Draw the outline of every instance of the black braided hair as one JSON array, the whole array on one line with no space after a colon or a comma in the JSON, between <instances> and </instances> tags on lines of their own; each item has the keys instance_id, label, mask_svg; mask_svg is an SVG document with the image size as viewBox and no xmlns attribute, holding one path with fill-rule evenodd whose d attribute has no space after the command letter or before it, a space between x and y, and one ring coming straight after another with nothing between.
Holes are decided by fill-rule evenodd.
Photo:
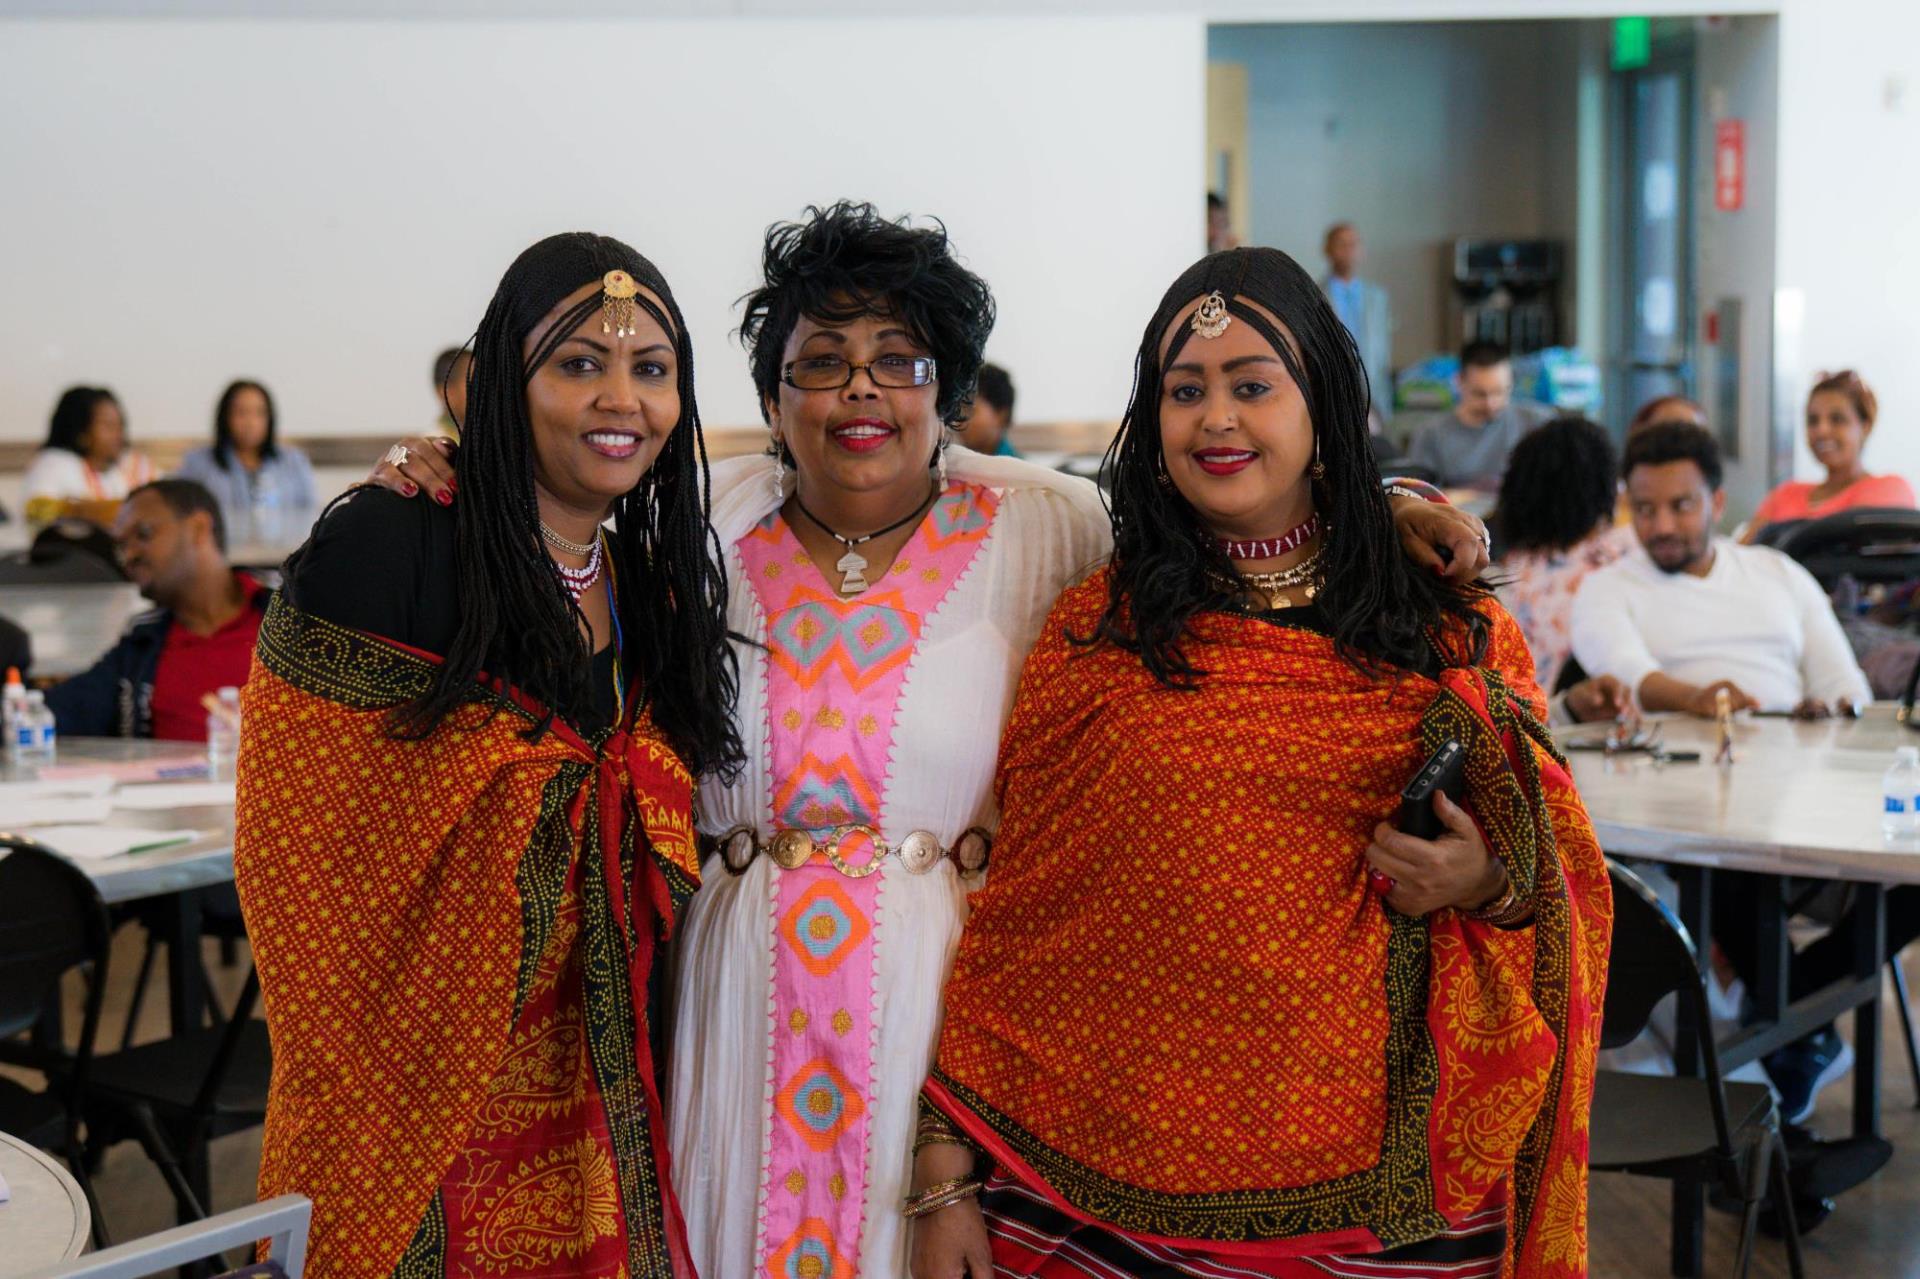
<instances>
[{"instance_id":1,"label":"black braided hair","mask_svg":"<svg viewBox=\"0 0 1920 1279\"><path fill-rule=\"evenodd\" d=\"M693 353L683 317L659 269L629 246L607 237L573 231L544 239L523 252L506 271L475 333L467 415L455 464L457 482L455 566L460 625L428 692L395 712L390 731L404 737L421 737L466 700L482 668L551 709L529 735L541 735L554 713L571 714L591 705L590 654L580 633L580 610L563 588L542 545L535 493L532 427L526 400L526 383L568 336L599 313L603 298L596 290L538 335L529 359L522 346L551 309L571 293L619 268L660 300L657 308L644 292L634 300L660 322L676 348L681 416L660 454L638 484L615 502L608 550L617 576L623 657L655 720L692 771L735 776L745 757L733 716L739 676L726 630L726 586L718 541L708 522L707 457L695 399Z\"/></svg>"},{"instance_id":2,"label":"black braided hair","mask_svg":"<svg viewBox=\"0 0 1920 1279\"><path fill-rule=\"evenodd\" d=\"M870 204L842 200L824 208L808 206L801 221L772 224L765 237L762 285L743 298L742 341L748 346L753 377L765 417L768 403L778 398L785 345L802 315L827 323L844 323L876 312L894 315L928 348L936 363L936 410L948 427L961 420L972 395L995 316L995 303L985 281L959 263L942 223L916 227L908 219L888 220Z\"/></svg>"},{"instance_id":3,"label":"black braided hair","mask_svg":"<svg viewBox=\"0 0 1920 1279\"><path fill-rule=\"evenodd\" d=\"M1086 642L1105 640L1137 654L1158 683L1190 688L1204 673L1180 651L1188 623L1195 613L1235 608L1234 594L1213 579L1234 577L1231 563L1195 512L1164 477L1160 416L1162 381L1160 346L1179 311L1217 289L1228 299L1235 321L1272 328L1245 303L1257 303L1278 318L1298 350L1282 339L1275 350L1304 395L1326 477L1314 486L1315 508L1326 523L1324 582L1316 598L1342 657L1365 674L1428 667L1435 647L1449 665L1483 661L1490 627L1473 605L1485 595L1484 585L1457 585L1416 568L1403 554L1368 438L1368 386L1356 344L1314 281L1292 258L1276 249L1248 247L1211 254L1184 271L1167 291L1141 339L1130 406L1103 462L1115 538L1108 606Z\"/></svg>"}]
</instances>

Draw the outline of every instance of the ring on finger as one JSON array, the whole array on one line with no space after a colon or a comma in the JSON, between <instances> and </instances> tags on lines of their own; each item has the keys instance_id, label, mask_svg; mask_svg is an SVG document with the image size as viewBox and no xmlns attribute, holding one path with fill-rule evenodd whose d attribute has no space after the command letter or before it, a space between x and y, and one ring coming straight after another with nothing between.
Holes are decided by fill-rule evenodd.
<instances>
[{"instance_id":1,"label":"ring on finger","mask_svg":"<svg viewBox=\"0 0 1920 1279\"><path fill-rule=\"evenodd\" d=\"M382 458L384 462L397 468L404 467L410 459L410 451L405 445L396 443L389 448Z\"/></svg>"}]
</instances>

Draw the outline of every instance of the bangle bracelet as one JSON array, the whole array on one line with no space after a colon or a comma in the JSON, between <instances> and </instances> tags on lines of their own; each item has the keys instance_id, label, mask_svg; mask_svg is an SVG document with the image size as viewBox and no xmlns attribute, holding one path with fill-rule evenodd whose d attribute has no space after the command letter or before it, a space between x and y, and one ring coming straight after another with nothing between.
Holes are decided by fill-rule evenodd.
<instances>
[{"instance_id":1,"label":"bangle bracelet","mask_svg":"<svg viewBox=\"0 0 1920 1279\"><path fill-rule=\"evenodd\" d=\"M950 1145L978 1151L976 1147L964 1137L958 1134L922 1131L916 1137L912 1145L911 1153L916 1156L925 1148L932 1145Z\"/></svg>"},{"instance_id":2,"label":"bangle bracelet","mask_svg":"<svg viewBox=\"0 0 1920 1279\"><path fill-rule=\"evenodd\" d=\"M907 1198L902 1209L903 1215L910 1219L926 1215L979 1193L984 1184L968 1175L935 1184L918 1194Z\"/></svg>"}]
</instances>

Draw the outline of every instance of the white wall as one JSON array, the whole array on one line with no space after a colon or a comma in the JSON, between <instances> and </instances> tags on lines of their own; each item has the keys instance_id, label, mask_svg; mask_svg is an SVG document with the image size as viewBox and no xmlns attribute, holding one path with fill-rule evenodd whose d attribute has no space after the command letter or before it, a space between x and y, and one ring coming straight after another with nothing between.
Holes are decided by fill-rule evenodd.
<instances>
[{"instance_id":1,"label":"white wall","mask_svg":"<svg viewBox=\"0 0 1920 1279\"><path fill-rule=\"evenodd\" d=\"M1204 28L1195 18L861 19L569 22L0 20L0 289L0 439L35 439L64 384L106 382L127 404L136 437L202 433L221 385L236 375L262 378L279 396L283 428L297 434L397 432L432 420L431 356L469 335L507 262L538 236L585 228L626 238L665 270L695 333L703 414L714 425L758 422L732 303L754 283L765 225L841 195L944 218L964 258L994 285L1002 319L989 353L1016 372L1026 419L1115 419L1124 407L1138 334L1165 284L1198 253L1204 221L1194 182L1147 180L1152 172L1186 175L1203 141Z\"/></svg>"},{"instance_id":2,"label":"white wall","mask_svg":"<svg viewBox=\"0 0 1920 1279\"><path fill-rule=\"evenodd\" d=\"M1853 366L1877 389L1882 418L1866 453L1870 468L1897 471L1920 483L1920 6L1901 0L1793 0L1782 15L1780 38L1781 90L1779 121L1779 284L1805 299L1800 355L1785 387L1796 421L1813 372ZM1806 451L1803 431L1795 429L1797 474L1812 478L1822 473Z\"/></svg>"},{"instance_id":3,"label":"white wall","mask_svg":"<svg viewBox=\"0 0 1920 1279\"><path fill-rule=\"evenodd\" d=\"M1453 239L1465 235L1559 239L1569 255L1561 296L1564 325L1572 327L1578 210L1579 28L1567 23L1505 23L1216 26L1209 35L1209 58L1247 66L1249 90L1248 134L1253 241L1284 248L1318 274L1323 270L1322 233L1334 221L1353 220L1367 241L1366 276L1388 287L1394 300L1396 365L1459 346L1449 284Z\"/></svg>"}]
</instances>

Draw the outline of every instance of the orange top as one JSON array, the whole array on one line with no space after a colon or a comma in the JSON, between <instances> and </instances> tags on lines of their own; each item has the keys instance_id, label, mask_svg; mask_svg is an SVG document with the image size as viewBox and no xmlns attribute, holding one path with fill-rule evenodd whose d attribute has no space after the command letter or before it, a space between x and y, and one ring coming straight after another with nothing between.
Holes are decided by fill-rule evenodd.
<instances>
[{"instance_id":1,"label":"orange top","mask_svg":"<svg viewBox=\"0 0 1920 1279\"><path fill-rule=\"evenodd\" d=\"M1825 501L1814 503L1811 497L1818 485L1809 481L1788 481L1770 492L1753 514L1750 526L1756 529L1783 521L1819 518L1849 509L1876 507L1914 508L1918 505L1912 488L1903 477L1890 475L1867 475Z\"/></svg>"},{"instance_id":2,"label":"orange top","mask_svg":"<svg viewBox=\"0 0 1920 1279\"><path fill-rule=\"evenodd\" d=\"M1429 1238L1474 1213L1511 1181L1509 1246L1519 1274L1584 1274L1585 1132L1598 1042L1611 908L1604 861L1570 780L1534 716L1542 709L1519 628L1493 604L1490 667L1370 680L1339 657L1330 638L1298 627L1211 613L1194 619L1184 651L1207 675L1193 692L1160 688L1131 653L1072 641L1090 633L1108 594L1105 572L1064 594L1028 662L1003 746L997 792L1004 818L988 883L976 896L947 992L945 1028L926 1095L1019 1182L1068 1215L1132 1237L1248 1260L1379 1249ZM1364 848L1423 759L1449 737L1468 747L1469 807L1535 912L1533 925L1505 932L1447 909L1421 920L1395 914L1366 889Z\"/></svg>"}]
</instances>

